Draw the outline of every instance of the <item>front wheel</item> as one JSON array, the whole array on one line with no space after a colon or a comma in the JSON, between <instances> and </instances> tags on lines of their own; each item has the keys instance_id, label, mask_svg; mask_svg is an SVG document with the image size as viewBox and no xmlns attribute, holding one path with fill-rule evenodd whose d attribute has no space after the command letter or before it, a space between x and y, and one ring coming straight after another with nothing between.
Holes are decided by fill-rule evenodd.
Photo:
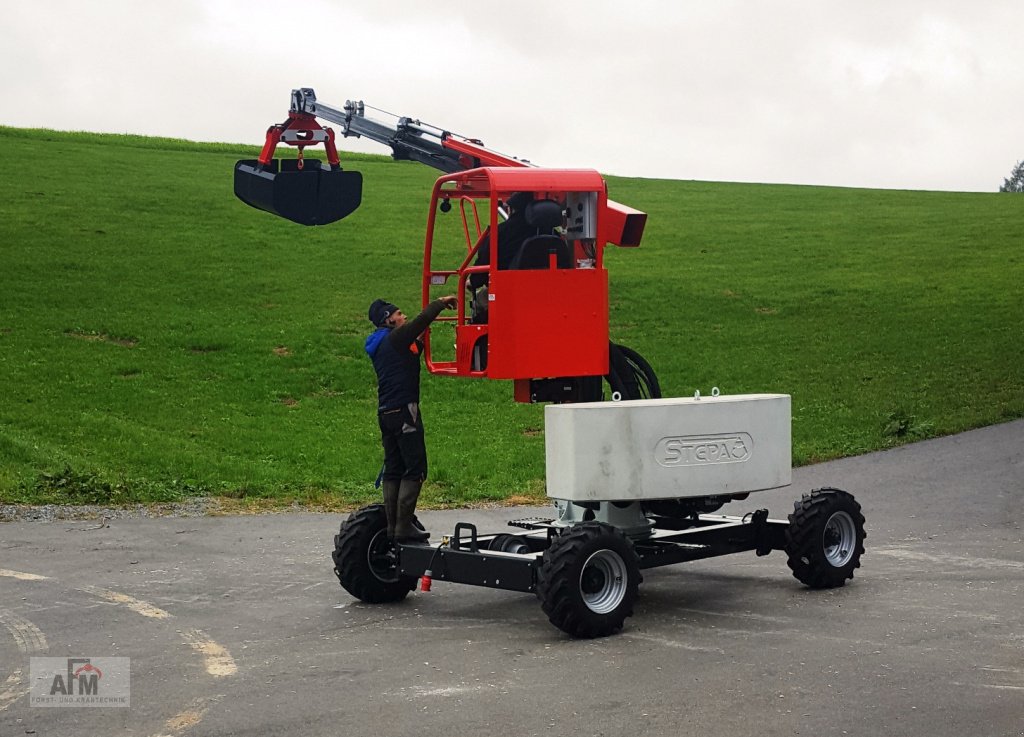
<instances>
[{"instance_id":1,"label":"front wheel","mask_svg":"<svg viewBox=\"0 0 1024 737\"><path fill-rule=\"evenodd\" d=\"M416 586L416 577L400 575L394 545L387 540L387 520L383 505L376 504L357 510L343 523L334 539L335 546L332 555L335 566L335 572L343 588L353 596L367 603L395 602L404 599Z\"/></svg>"},{"instance_id":2,"label":"front wheel","mask_svg":"<svg viewBox=\"0 0 1024 737\"><path fill-rule=\"evenodd\" d=\"M641 578L637 557L631 543L619 529L603 523L587 522L572 526L555 540L545 553L538 573L537 592L543 610L555 626L574 637L587 638L602 637L620 631L627 616L631 617Z\"/></svg>"},{"instance_id":3,"label":"front wheel","mask_svg":"<svg viewBox=\"0 0 1024 737\"><path fill-rule=\"evenodd\" d=\"M841 587L854 576L854 570L860 566L860 558L864 551L863 542L866 536L861 508L852 495L839 489L823 488L804 495L794 506L794 512L790 514L786 537L788 564L796 578L809 587L819 589Z\"/></svg>"}]
</instances>

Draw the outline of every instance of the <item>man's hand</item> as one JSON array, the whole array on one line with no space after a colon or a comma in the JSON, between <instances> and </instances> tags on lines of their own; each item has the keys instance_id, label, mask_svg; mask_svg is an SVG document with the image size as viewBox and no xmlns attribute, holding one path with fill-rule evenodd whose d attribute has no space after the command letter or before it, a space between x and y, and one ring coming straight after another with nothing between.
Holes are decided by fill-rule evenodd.
<instances>
[{"instance_id":1,"label":"man's hand","mask_svg":"<svg viewBox=\"0 0 1024 737\"><path fill-rule=\"evenodd\" d=\"M446 308L451 309L456 309L458 305L458 299L455 295L450 295L439 298L444 303Z\"/></svg>"}]
</instances>

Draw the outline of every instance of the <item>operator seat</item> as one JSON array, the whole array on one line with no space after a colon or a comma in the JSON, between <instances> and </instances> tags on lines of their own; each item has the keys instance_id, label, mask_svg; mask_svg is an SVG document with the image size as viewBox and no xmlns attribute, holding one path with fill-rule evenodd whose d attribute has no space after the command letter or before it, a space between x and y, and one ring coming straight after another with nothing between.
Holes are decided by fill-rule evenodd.
<instances>
[{"instance_id":1,"label":"operator seat","mask_svg":"<svg viewBox=\"0 0 1024 737\"><path fill-rule=\"evenodd\" d=\"M572 268L572 255L566 242L560 237L552 233L554 228L561 225L563 221L563 211L561 205L552 199L533 201L527 205L524 215L528 224L537 229L537 234L525 239L510 263L509 270L538 270L547 269L549 265L549 254L555 252L557 268L562 269Z\"/></svg>"},{"instance_id":2,"label":"operator seat","mask_svg":"<svg viewBox=\"0 0 1024 737\"><path fill-rule=\"evenodd\" d=\"M558 235L538 235L527 239L523 244L510 266L510 270L543 270L549 268L549 254L553 251L556 255L556 264L558 269L567 269L572 268L572 261L568 246Z\"/></svg>"}]
</instances>

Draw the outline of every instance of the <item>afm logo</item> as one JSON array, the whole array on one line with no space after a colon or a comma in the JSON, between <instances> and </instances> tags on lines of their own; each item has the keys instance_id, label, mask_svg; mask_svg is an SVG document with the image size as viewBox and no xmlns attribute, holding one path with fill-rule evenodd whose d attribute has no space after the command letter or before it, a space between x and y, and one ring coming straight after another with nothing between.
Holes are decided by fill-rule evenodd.
<instances>
[{"instance_id":1,"label":"afm logo","mask_svg":"<svg viewBox=\"0 0 1024 737\"><path fill-rule=\"evenodd\" d=\"M71 657L67 658L31 657L30 662L31 674L30 707L130 707L130 659L118 657Z\"/></svg>"},{"instance_id":2,"label":"afm logo","mask_svg":"<svg viewBox=\"0 0 1024 737\"><path fill-rule=\"evenodd\" d=\"M64 674L58 673L54 676L50 689L49 696L76 696L97 696L99 689L99 681L102 677L102 671L91 663L91 658L67 658L66 680Z\"/></svg>"},{"instance_id":3,"label":"afm logo","mask_svg":"<svg viewBox=\"0 0 1024 737\"><path fill-rule=\"evenodd\" d=\"M655 448L655 457L659 464L666 467L709 465L744 462L750 459L753 448L752 438L746 433L731 433L718 435L662 437Z\"/></svg>"}]
</instances>

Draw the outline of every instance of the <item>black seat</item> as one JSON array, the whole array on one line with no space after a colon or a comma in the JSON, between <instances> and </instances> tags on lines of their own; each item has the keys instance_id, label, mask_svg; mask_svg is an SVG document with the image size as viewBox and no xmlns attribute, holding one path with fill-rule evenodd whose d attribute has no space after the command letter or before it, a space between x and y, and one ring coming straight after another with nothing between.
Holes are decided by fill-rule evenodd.
<instances>
[{"instance_id":1,"label":"black seat","mask_svg":"<svg viewBox=\"0 0 1024 737\"><path fill-rule=\"evenodd\" d=\"M567 245L559 236L552 234L553 229L563 223L563 210L561 204L551 199L531 201L525 208L524 216L528 224L537 229L537 234L525 239L510 263L509 268L513 270L534 270L547 269L549 265L549 253L555 252L557 267L561 269L572 268L572 255Z\"/></svg>"},{"instance_id":2,"label":"black seat","mask_svg":"<svg viewBox=\"0 0 1024 737\"><path fill-rule=\"evenodd\" d=\"M536 235L525 240L510 265L510 270L541 270L549 268L549 254L554 252L556 256L556 264L558 269L567 269L572 268L572 259L568 245L557 235Z\"/></svg>"}]
</instances>

